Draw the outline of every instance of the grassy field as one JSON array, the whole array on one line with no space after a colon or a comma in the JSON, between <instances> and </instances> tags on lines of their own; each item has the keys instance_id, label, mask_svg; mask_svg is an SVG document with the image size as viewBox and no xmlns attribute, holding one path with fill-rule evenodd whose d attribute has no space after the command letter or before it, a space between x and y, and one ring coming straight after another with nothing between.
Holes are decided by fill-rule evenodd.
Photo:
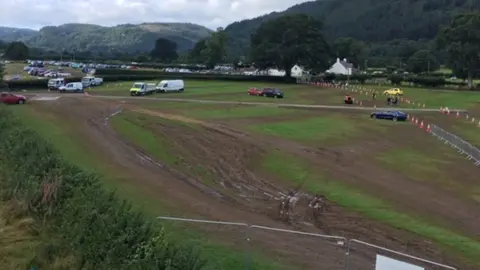
<instances>
[{"instance_id":1,"label":"grassy field","mask_svg":"<svg viewBox=\"0 0 480 270\"><path fill-rule=\"evenodd\" d=\"M317 170L312 170L308 162L278 151L270 153L261 163L265 171L276 175L291 185L296 185L307 179L303 187L311 193L321 193L345 208L362 213L366 217L374 219L394 227L403 229L433 240L445 247L463 255L473 261L478 261L477 255L480 250L480 243L462 235L462 234L445 229L428 220L396 211L394 207L383 201L329 178L327 174L322 174ZM271 134L289 139L300 140L319 140L344 136L350 132L353 132L351 122L346 121L338 127L338 123L344 121L340 116L334 116L308 119L304 122L294 123L284 122L270 125L270 129L263 127L258 131ZM157 149L161 143L156 135L144 131L138 126L125 126L125 119L133 116L127 114L126 116L119 115L114 118L115 128L147 152L160 158L162 158ZM423 173L432 173L430 163L435 162L414 151L406 150L400 153L386 154L383 158L388 163L393 158L403 158L406 164L413 158L423 158L413 170L419 170ZM427 168L420 168L423 164Z\"/></svg>"},{"instance_id":2,"label":"grassy field","mask_svg":"<svg viewBox=\"0 0 480 270\"><path fill-rule=\"evenodd\" d=\"M331 178L320 169L313 170L308 162L279 151L271 151L261 163L262 169L268 173L273 174L287 183L295 185L307 179L304 187L310 192L315 193L320 192L343 207L361 213L365 216L397 228L403 229L432 240L444 247L480 264L480 243L457 232L445 228L431 220L399 212L390 204ZM176 210L158 199L148 190L144 190L127 179L109 163L105 164L98 155L94 159L83 144L75 125L67 122L57 115L34 112L27 107L12 107L24 120L44 137L50 140L67 159L86 169L92 169L104 176L106 187L118 190L119 195L134 202L136 207L153 217L162 212L172 212ZM303 143L330 146L360 137L365 138L372 130L387 137L395 125L408 125L408 123L395 123L387 121L375 121L366 119L364 115L347 115L322 111L318 116L305 118L293 121L279 119L248 125L249 131ZM159 136L147 128L150 123L162 121L167 125L185 125L190 129L202 129L194 124L186 124L131 112L126 112L112 118L111 123L117 131L153 156L170 166L174 166L178 163L171 142L166 138ZM269 117L289 117L293 115L301 115L307 111L270 107L219 106L208 104L201 104L166 102L151 102L140 106L151 109L167 109L185 116L206 120ZM459 185L450 178L442 174L440 168L448 166L450 161L442 157L434 158L413 147L405 147L402 143L395 151L381 153L377 160L380 165L390 169L400 171L415 180L435 179L447 185ZM242 83L203 81L186 81L186 93L157 95L156 96L230 100L279 102L278 100L247 96L246 92L249 87L265 87L248 83ZM171 238L185 242L185 236L202 250L210 260L218 262L215 266L221 269L242 269L243 254L233 251L229 247L215 243L194 230L179 230L173 223L164 223L173 232ZM435 90L401 87L405 92L405 96L415 101L425 102L428 107L435 108L441 106L464 108L473 108L480 99L480 93L464 92L443 92ZM320 89L302 85L276 85L287 93L287 98L281 102L316 103L325 102L329 104L339 101L343 94L334 89ZM91 94L127 95L131 82L125 83L110 83L91 90ZM462 131L461 135L479 144L478 129L464 129L465 122L451 127L455 131ZM259 255L254 258L255 263L254 269L280 269L265 256ZM189 168L189 173L201 179L208 184L210 176L200 167ZM470 196L480 196L480 189L472 188ZM386 88L377 86L378 91ZM177 167L186 172L187 168ZM451 153L445 150L447 157ZM427 118L433 121L438 118Z\"/></svg>"},{"instance_id":3,"label":"grassy field","mask_svg":"<svg viewBox=\"0 0 480 270\"><path fill-rule=\"evenodd\" d=\"M133 203L134 207L153 218L159 215L166 215L173 214L179 210L172 209L168 203L163 201L150 191L125 178L122 172L101 160L100 156L88 151L88 147L82 144L82 139L75 125L55 115L32 110L26 106L11 107L17 115L45 139L51 142L60 153L68 160L86 170L92 170L101 175L106 187L117 191L117 195ZM244 269L244 255L242 251L237 251L237 247L233 247L215 242L201 233L193 229L187 229L183 226L173 222L160 222L166 229L169 237L181 244L193 244L210 263L210 269ZM176 161L167 156L168 150L167 142L163 142L158 137L154 136L147 130L129 121L135 114L114 118L113 125L128 136L133 136L133 141L141 146L154 151L156 157L160 158L167 163ZM254 253L253 258L252 269L291 269L293 267L281 266L258 253Z\"/></svg>"}]
</instances>

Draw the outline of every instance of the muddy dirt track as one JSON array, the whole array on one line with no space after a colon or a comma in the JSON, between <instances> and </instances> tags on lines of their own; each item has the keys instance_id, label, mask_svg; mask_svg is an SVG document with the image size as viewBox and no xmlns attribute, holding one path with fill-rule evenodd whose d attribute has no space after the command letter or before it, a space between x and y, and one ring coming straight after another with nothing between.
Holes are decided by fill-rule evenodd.
<instances>
[{"instance_id":1,"label":"muddy dirt track","mask_svg":"<svg viewBox=\"0 0 480 270\"><path fill-rule=\"evenodd\" d=\"M319 226L315 227L307 214L302 214L294 224L287 224L278 219L277 210L280 198L291 188L281 184L275 177L259 171L255 162L266 154L269 149L276 148L309 160L319 166L332 168L334 176L368 185L374 179L380 179L384 184L373 183L379 191L398 191L396 200L405 202L404 208L417 206L426 212L432 211L443 217L466 220L462 226L472 234L478 221L470 219L476 208L474 204L468 204L445 192L435 190L425 184L413 182L385 170L351 161L357 157L334 149L312 149L290 142L277 140L273 141L241 131L238 127L224 123L195 123L202 125L202 129L188 128L162 121L147 128L164 138L169 138L174 148L178 150L178 163L184 167L199 164L208 169L210 178L201 181L163 163L150 156L118 134L110 127L106 119L121 107L161 118L187 122L196 121L170 114L151 111L115 101L71 97L49 102L32 102L35 109L60 115L74 125L83 141L86 150L104 161L106 166L114 167L137 185L148 188L150 196L158 196L163 203L168 202L185 217L242 222L286 229L295 229L310 232L334 234L357 239L439 262L458 266L462 269L474 269L442 252L430 242L417 236L363 218L331 203L331 212L327 213ZM261 249L274 256L281 262L297 265L299 269L344 269L344 249L334 241L253 230L251 237L255 249ZM373 269L375 255L372 250L357 246L350 257L350 269ZM240 246L245 232L234 227L228 227L218 231L212 227L202 227L206 232L215 234L216 240ZM415 190L422 193L416 201L405 201L406 191ZM306 202L299 203L298 213L307 213ZM428 199L438 196L447 200L436 204ZM442 269L426 265L427 269Z\"/></svg>"}]
</instances>

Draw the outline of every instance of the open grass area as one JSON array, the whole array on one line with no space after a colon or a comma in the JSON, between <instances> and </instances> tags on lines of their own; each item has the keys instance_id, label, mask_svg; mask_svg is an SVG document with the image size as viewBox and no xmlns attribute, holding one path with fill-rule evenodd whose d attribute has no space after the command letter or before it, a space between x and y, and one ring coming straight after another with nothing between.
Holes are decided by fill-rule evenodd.
<instances>
[{"instance_id":1,"label":"open grass area","mask_svg":"<svg viewBox=\"0 0 480 270\"><path fill-rule=\"evenodd\" d=\"M83 169L92 170L101 175L106 187L117 191L117 195L131 202L135 208L142 211L152 219L159 215L174 215L176 210L172 208L155 193L140 185L131 179L126 179L121 169L114 167L109 163L102 160L100 155L88 151L89 147L82 145L82 138L77 125L61 118L60 116L35 110L27 106L12 106L11 108L20 118L45 139L51 142L60 153L68 160ZM209 269L244 269L244 255L242 251L236 251L241 248L217 243L214 239L208 238L205 234L193 229L185 229L182 224L167 222L158 222L165 227L169 237L180 244L193 244L209 262ZM116 118L116 125L131 138L133 142L141 146L148 147L149 153L153 148L157 157L165 154L165 145L156 145L160 142L147 130L124 119ZM284 269L284 267L256 252L253 256L252 269ZM168 163L173 161L167 158ZM285 266L285 269L293 269Z\"/></svg>"},{"instance_id":2,"label":"open grass area","mask_svg":"<svg viewBox=\"0 0 480 270\"><path fill-rule=\"evenodd\" d=\"M402 125L406 123L387 121L376 121L372 120L363 114L359 116L351 114L347 116L337 113L330 113L322 112L322 116L280 122L256 124L249 127L253 131L305 143L316 143L320 142L330 145L343 142L348 139L353 139L359 135L363 135L366 131L382 132L393 125Z\"/></svg>"},{"instance_id":3,"label":"open grass area","mask_svg":"<svg viewBox=\"0 0 480 270\"><path fill-rule=\"evenodd\" d=\"M267 171L290 183L299 184L304 182L303 187L311 193L319 193L324 194L331 200L344 207L361 213L367 217L374 219L394 227L406 230L435 241L442 246L462 255L471 261L480 264L480 242L474 240L457 233L445 229L437 226L427 220L417 217L410 216L399 212L386 202L365 194L340 183L319 172L310 168L307 163L296 157L287 155L278 151L270 153L263 162L262 167Z\"/></svg>"}]
</instances>

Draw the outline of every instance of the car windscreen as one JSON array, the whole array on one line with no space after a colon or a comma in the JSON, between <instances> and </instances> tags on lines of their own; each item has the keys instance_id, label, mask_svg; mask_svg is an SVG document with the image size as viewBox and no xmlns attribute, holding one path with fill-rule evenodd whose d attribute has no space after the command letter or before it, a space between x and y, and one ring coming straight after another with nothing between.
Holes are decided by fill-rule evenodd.
<instances>
[{"instance_id":1,"label":"car windscreen","mask_svg":"<svg viewBox=\"0 0 480 270\"><path fill-rule=\"evenodd\" d=\"M139 83L135 83L132 88L142 88L143 84Z\"/></svg>"}]
</instances>

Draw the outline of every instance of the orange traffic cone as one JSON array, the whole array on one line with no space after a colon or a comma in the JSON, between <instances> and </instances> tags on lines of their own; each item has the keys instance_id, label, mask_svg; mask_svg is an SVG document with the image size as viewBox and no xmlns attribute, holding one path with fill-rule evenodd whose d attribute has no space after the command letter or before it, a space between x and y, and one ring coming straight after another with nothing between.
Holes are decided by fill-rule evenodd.
<instances>
[{"instance_id":1,"label":"orange traffic cone","mask_svg":"<svg viewBox=\"0 0 480 270\"><path fill-rule=\"evenodd\" d=\"M471 122L474 123L475 122L475 118L473 117L472 116Z\"/></svg>"},{"instance_id":2,"label":"orange traffic cone","mask_svg":"<svg viewBox=\"0 0 480 270\"><path fill-rule=\"evenodd\" d=\"M424 127L424 123L425 122L421 121L420 126L421 129L425 128Z\"/></svg>"},{"instance_id":3,"label":"orange traffic cone","mask_svg":"<svg viewBox=\"0 0 480 270\"><path fill-rule=\"evenodd\" d=\"M419 123L418 119L415 119L415 125L418 125L418 121Z\"/></svg>"},{"instance_id":4,"label":"orange traffic cone","mask_svg":"<svg viewBox=\"0 0 480 270\"><path fill-rule=\"evenodd\" d=\"M461 117L460 116L459 112L457 110L456 117L457 118Z\"/></svg>"},{"instance_id":5,"label":"orange traffic cone","mask_svg":"<svg viewBox=\"0 0 480 270\"><path fill-rule=\"evenodd\" d=\"M426 130L427 132L431 132L431 129L429 124L428 123Z\"/></svg>"}]
</instances>

